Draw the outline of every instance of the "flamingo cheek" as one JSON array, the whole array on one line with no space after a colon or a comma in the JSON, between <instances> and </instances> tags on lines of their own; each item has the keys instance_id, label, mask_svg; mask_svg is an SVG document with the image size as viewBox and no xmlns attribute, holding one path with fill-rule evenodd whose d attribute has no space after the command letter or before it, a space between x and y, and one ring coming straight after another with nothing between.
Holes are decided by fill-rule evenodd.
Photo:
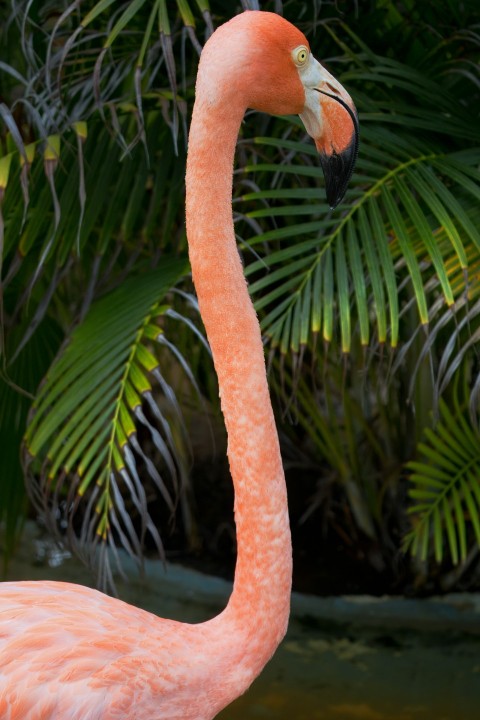
<instances>
[{"instance_id":1,"label":"flamingo cheek","mask_svg":"<svg viewBox=\"0 0 480 720\"><path fill-rule=\"evenodd\" d=\"M326 155L330 155L334 152L338 154L345 152L351 145L355 130L350 116L346 109L337 101L323 96L322 101L323 131L322 136L314 141L318 150Z\"/></svg>"}]
</instances>

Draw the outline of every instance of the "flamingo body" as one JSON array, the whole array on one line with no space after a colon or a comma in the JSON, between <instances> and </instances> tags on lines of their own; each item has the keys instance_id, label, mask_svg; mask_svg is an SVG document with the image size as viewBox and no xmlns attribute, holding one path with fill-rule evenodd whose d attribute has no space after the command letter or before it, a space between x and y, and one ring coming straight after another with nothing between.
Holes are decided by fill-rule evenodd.
<instances>
[{"instance_id":1,"label":"flamingo body","mask_svg":"<svg viewBox=\"0 0 480 720\"><path fill-rule=\"evenodd\" d=\"M235 240L231 207L234 151L240 125L247 107L276 114L299 113L321 154L330 202L335 205L343 195L355 159L357 126L353 103L343 88L312 56L305 36L276 13L245 12L219 28L205 45L200 61L189 141L186 181L186 221L192 274L218 378L221 403L228 434L228 454L235 493L235 517L237 533L237 560L233 591L225 610L210 621L193 625L162 619L91 589L72 584L49 582L4 583L0 585L0 719L10 720L209 720L246 689L271 657L286 631L289 613L292 565L286 490L277 434L267 385L262 340L257 318L250 299Z\"/></svg>"},{"instance_id":2,"label":"flamingo body","mask_svg":"<svg viewBox=\"0 0 480 720\"><path fill-rule=\"evenodd\" d=\"M68 583L52 582L21 582L1 584L0 619L0 719L5 720L118 720L206 720L214 717L225 704L225 697L236 698L239 682L247 687L253 679L243 666L240 658L224 652L228 645L227 629L205 627L208 623L191 625L163 619L92 589ZM217 681L211 684L212 675Z\"/></svg>"}]
</instances>

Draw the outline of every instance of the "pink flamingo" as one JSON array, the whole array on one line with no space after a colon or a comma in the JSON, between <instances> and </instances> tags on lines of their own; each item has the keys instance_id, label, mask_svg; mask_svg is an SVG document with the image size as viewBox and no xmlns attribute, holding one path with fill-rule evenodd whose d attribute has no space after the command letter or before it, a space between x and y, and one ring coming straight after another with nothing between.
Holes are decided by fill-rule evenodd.
<instances>
[{"instance_id":1,"label":"pink flamingo","mask_svg":"<svg viewBox=\"0 0 480 720\"><path fill-rule=\"evenodd\" d=\"M276 430L267 386L262 343L257 318L250 301L235 241L231 210L232 166L237 135L246 107L274 114L299 114L321 154L330 205L340 202L355 162L358 129L354 105L345 90L312 56L305 35L277 14L253 11L241 14L219 28L206 43L200 61L190 137L186 179L186 212L190 257L194 281L219 380L222 408L228 432L228 454L234 486L238 553L233 591L225 611L207 622L194 625L165 620L86 587L56 582L22 582L0 584L0 717L4 720L154 720L209 720L249 687L276 649L286 630L289 615L291 580L291 545L285 484Z\"/></svg>"}]
</instances>

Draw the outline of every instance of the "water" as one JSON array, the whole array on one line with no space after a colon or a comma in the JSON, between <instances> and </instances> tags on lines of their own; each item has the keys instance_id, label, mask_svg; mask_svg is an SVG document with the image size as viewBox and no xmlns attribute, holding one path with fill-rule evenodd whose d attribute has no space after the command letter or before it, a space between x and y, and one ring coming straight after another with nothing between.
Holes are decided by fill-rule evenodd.
<instances>
[{"instance_id":1,"label":"water","mask_svg":"<svg viewBox=\"0 0 480 720\"><path fill-rule=\"evenodd\" d=\"M268 666L246 694L219 715L219 720L428 720L478 720L480 716L480 597L464 595L441 600L420 601L362 598L336 598L324 599L295 596L292 605L292 617L287 637ZM190 622L205 620L218 612L224 605L229 592L229 583L177 567L147 562L148 582L141 581L132 571L130 584L118 586L122 598L160 615ZM89 574L76 560L65 557L51 546L38 544L35 528L30 526L6 579L53 579L92 584Z\"/></svg>"},{"instance_id":2,"label":"water","mask_svg":"<svg viewBox=\"0 0 480 720\"><path fill-rule=\"evenodd\" d=\"M308 628L295 621L290 629L286 641L270 664L248 693L220 715L223 720L237 720L241 718L315 720L477 720L480 716L480 640L454 634L447 635L421 634L410 631L359 630L353 626L341 628Z\"/></svg>"}]
</instances>

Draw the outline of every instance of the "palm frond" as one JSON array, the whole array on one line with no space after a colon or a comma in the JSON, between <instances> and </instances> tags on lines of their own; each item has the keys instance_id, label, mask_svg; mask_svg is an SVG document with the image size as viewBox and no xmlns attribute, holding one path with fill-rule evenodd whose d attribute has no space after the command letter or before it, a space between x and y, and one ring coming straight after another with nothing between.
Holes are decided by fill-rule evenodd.
<instances>
[{"instance_id":1,"label":"palm frond","mask_svg":"<svg viewBox=\"0 0 480 720\"><path fill-rule=\"evenodd\" d=\"M18 24L24 58L26 62L26 96L32 100L34 107L48 109L43 118L48 133L62 132L74 122L85 119L97 108L120 142L128 146L120 127L116 125L114 116L109 120L109 108L116 110L123 102L135 106L140 128L132 143L144 140L144 102L154 94L166 104L173 103L172 131L177 142L179 108L185 123L185 108L178 95L178 61L172 47L182 36L190 42L198 57L202 47L195 32L198 23L211 33L213 28L208 0L177 0L173 7L163 0L147 3L143 0L130 0L120 3L102 0L92 4L73 0L61 14L47 2L37 9L27 2L19 3L11 19ZM57 20L51 23L52 10ZM183 66L182 70L184 79L187 69Z\"/></svg>"},{"instance_id":2,"label":"palm frond","mask_svg":"<svg viewBox=\"0 0 480 720\"><path fill-rule=\"evenodd\" d=\"M364 387L346 386L345 368L341 364L326 360L318 367L312 367L310 373L295 374L286 359L280 370L277 362L270 381L275 393L279 395L298 426L309 440L302 443L308 447L319 468L319 484L324 488L330 484L340 487L345 495L355 526L371 539L377 539L377 522L381 515L381 508L377 505L379 493L375 492L381 473L379 469L387 466L386 453L376 427L377 419L374 411L370 417L363 404ZM297 440L301 433L297 429L295 433Z\"/></svg>"},{"instance_id":3,"label":"palm frond","mask_svg":"<svg viewBox=\"0 0 480 720\"><path fill-rule=\"evenodd\" d=\"M1 260L4 270L2 289L6 309L0 321L7 333L24 318L30 317L30 324L24 325L25 333L9 359L10 363L28 341L55 300L60 287L67 292L73 268L85 274L85 284L89 289L84 299L84 312L104 281L112 286L113 276L105 280L111 259L120 251L120 242L132 247L132 261L155 257L164 249L170 250L180 231L178 226L182 205L181 193L169 195L170 187L181 187L183 180L183 164L178 161L173 168L174 156L171 144L164 142L168 130L158 112L148 116L148 132L151 136L150 151L158 163L155 169L150 169L144 153L138 147L120 162L118 155L118 146L100 123L76 123L68 140L60 145L58 135L55 158L50 158L52 150L33 154L34 144L27 145L29 166L19 162L18 153L14 153L2 207L5 231ZM30 178L26 189L23 183L24 169ZM127 113L123 120L127 124L133 120Z\"/></svg>"},{"instance_id":4,"label":"palm frond","mask_svg":"<svg viewBox=\"0 0 480 720\"><path fill-rule=\"evenodd\" d=\"M425 430L424 441L418 445L419 460L408 462L407 467L411 472L409 494L412 503L409 509L412 519L413 528L405 539L404 547L425 562L432 552L438 564L444 560L447 548L453 565L465 561L472 536L480 547L480 435L477 427L472 425L457 401L454 412L441 400L439 419L434 428Z\"/></svg>"},{"instance_id":5,"label":"palm frond","mask_svg":"<svg viewBox=\"0 0 480 720\"><path fill-rule=\"evenodd\" d=\"M173 514L179 490L185 482L185 434L179 421L179 409L161 369L157 348L172 348L162 329L162 319L169 310L164 295L186 271L186 261L164 260L161 269L125 281L123 285L94 304L48 372L44 383L36 396L25 438L25 464L31 497L52 528L58 532L58 518L64 505L70 542L78 553L87 552L86 560L99 568L99 585L112 588L113 582L112 570L105 549L119 543L134 559L141 560L145 536L149 534L161 552L162 542L148 506L148 485L155 491ZM142 446L141 436L147 436L158 458L158 468ZM188 370L188 362L175 351L168 361L175 360ZM163 397L161 407L157 404L154 391Z\"/></svg>"},{"instance_id":6,"label":"palm frond","mask_svg":"<svg viewBox=\"0 0 480 720\"><path fill-rule=\"evenodd\" d=\"M313 216L311 203L297 206L294 213L289 205L275 208L271 215L278 226L255 237L252 242L271 249L267 257L249 265L246 273L254 278L251 288L253 295L261 294L256 308L263 311L263 330L284 352L289 348L298 351L299 327L309 326L311 332L319 332L325 315L337 318L341 345L345 353L351 348L351 329L358 320L363 345L367 344L374 329L379 342L397 346L399 337L400 306L398 300L400 285L407 274L409 282L406 292L414 296L420 323L426 326L429 322L427 299L428 283L433 276L437 279L446 305L450 308L466 288L451 286L446 266L455 257L463 270L467 268L467 244L480 249L480 233L462 205L455 200L455 185L460 180L466 192L475 193L478 187L470 178L480 182L480 174L473 164L480 151L472 151L472 164L450 173L457 156L413 144L407 157L395 136L384 128L363 126L358 172L347 200L335 216L330 213L325 203L319 202L315 209L316 218L302 224L294 220L302 207L306 215ZM306 167L289 162L246 166L246 173L310 176L321 184L321 170L310 164ZM277 201L280 197L277 188L243 195L243 200ZM285 155L295 146L298 154L305 154L305 145L300 142L278 140L276 144ZM269 215L269 209L247 212L249 219ZM331 341L331 322L323 323L323 338ZM435 235L443 231L450 244L438 246ZM283 196L296 199L299 193L294 189ZM313 302L312 292L315 286L321 297ZM306 236L304 240L291 244L292 238ZM382 151L378 152L377 143L382 140ZM290 273L285 267L290 262Z\"/></svg>"}]
</instances>

